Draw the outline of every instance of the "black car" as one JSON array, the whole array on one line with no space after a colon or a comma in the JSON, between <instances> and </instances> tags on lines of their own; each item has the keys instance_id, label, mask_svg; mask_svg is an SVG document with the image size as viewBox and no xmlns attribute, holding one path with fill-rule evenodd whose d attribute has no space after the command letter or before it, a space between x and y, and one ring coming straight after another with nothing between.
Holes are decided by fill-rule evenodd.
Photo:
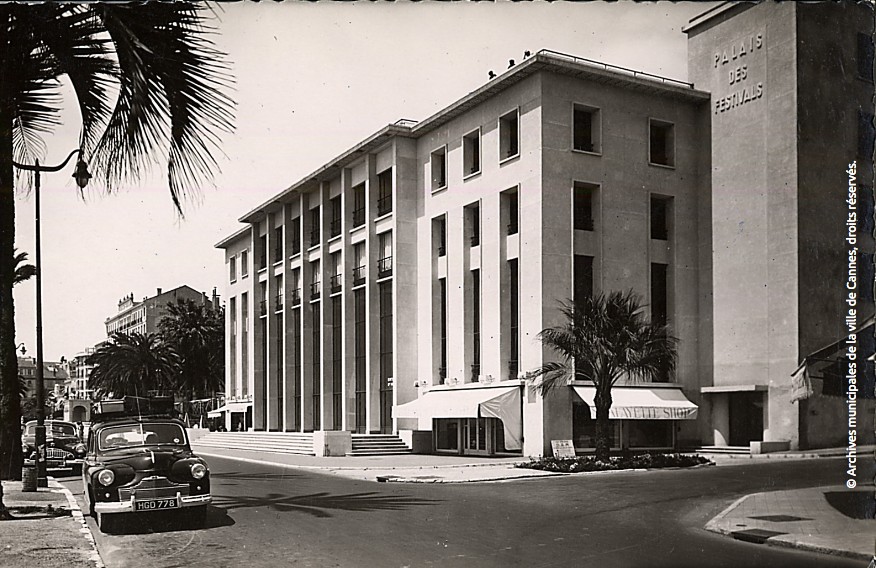
<instances>
[{"instance_id":1,"label":"black car","mask_svg":"<svg viewBox=\"0 0 876 568\"><path fill-rule=\"evenodd\" d=\"M51 420L44 420L46 436L46 468L72 468L77 476L80 473L84 457L86 453L86 446L82 443L77 425L70 422ZM25 424L25 428L22 437L22 451L24 466L35 466L37 456L36 439L35 441L37 421L30 421Z\"/></svg>"},{"instance_id":2,"label":"black car","mask_svg":"<svg viewBox=\"0 0 876 568\"><path fill-rule=\"evenodd\" d=\"M189 525L199 528L203 526L208 505L211 501L209 469L205 461L194 454L190 447L184 423L174 418L157 416L133 416L129 417L114 417L93 423L87 440L87 453L83 470L84 492L90 514L95 517L102 532L111 532L122 514L149 515L158 511L178 510L184 513L183 518Z\"/></svg>"}]
</instances>

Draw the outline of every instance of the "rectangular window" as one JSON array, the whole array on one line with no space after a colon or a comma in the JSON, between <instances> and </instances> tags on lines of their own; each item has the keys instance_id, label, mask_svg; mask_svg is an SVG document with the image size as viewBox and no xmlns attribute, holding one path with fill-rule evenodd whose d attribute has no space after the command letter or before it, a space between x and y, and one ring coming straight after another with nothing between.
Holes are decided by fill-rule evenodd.
<instances>
[{"instance_id":1,"label":"rectangular window","mask_svg":"<svg viewBox=\"0 0 876 568\"><path fill-rule=\"evenodd\" d=\"M236 396L237 386L236 382L237 376L237 371L236 367L237 359L237 342L238 338L237 321L237 299L233 297L229 301L229 324L230 330L229 353L229 381L230 383L228 391L232 396Z\"/></svg>"},{"instance_id":2,"label":"rectangular window","mask_svg":"<svg viewBox=\"0 0 876 568\"><path fill-rule=\"evenodd\" d=\"M274 256L273 258L274 262L281 262L283 259L283 230L282 226L275 228L274 233Z\"/></svg>"},{"instance_id":3,"label":"rectangular window","mask_svg":"<svg viewBox=\"0 0 876 568\"><path fill-rule=\"evenodd\" d=\"M354 290L354 314L355 326L354 330L355 384L355 397L356 431L360 433L367 433L366 417L367 413L367 389L366 342L366 312L365 289Z\"/></svg>"},{"instance_id":4,"label":"rectangular window","mask_svg":"<svg viewBox=\"0 0 876 568\"><path fill-rule=\"evenodd\" d=\"M674 167L674 126L672 123L661 121L654 119L649 119L649 160L651 164L654 164Z\"/></svg>"},{"instance_id":5,"label":"rectangular window","mask_svg":"<svg viewBox=\"0 0 876 568\"><path fill-rule=\"evenodd\" d=\"M291 255L299 254L301 249L301 217L297 217L290 222L290 229L291 233L290 237Z\"/></svg>"},{"instance_id":6,"label":"rectangular window","mask_svg":"<svg viewBox=\"0 0 876 568\"><path fill-rule=\"evenodd\" d=\"M668 320L668 312L667 308L668 304L667 275L668 268L667 264L651 263L651 323L658 325L666 325Z\"/></svg>"},{"instance_id":7,"label":"rectangular window","mask_svg":"<svg viewBox=\"0 0 876 568\"><path fill-rule=\"evenodd\" d=\"M440 342L439 367L438 372L443 384L447 376L447 286L445 277L439 280L439 294Z\"/></svg>"},{"instance_id":8,"label":"rectangular window","mask_svg":"<svg viewBox=\"0 0 876 568\"><path fill-rule=\"evenodd\" d=\"M652 195L650 199L650 231L651 239L660 240L669 240L669 231L670 199L665 197Z\"/></svg>"},{"instance_id":9,"label":"rectangular window","mask_svg":"<svg viewBox=\"0 0 876 568\"><path fill-rule=\"evenodd\" d=\"M366 199L365 184L363 183L356 186L352 189L353 197L353 215L352 224L354 228L364 225L365 221L365 211Z\"/></svg>"},{"instance_id":10,"label":"rectangular window","mask_svg":"<svg viewBox=\"0 0 876 568\"><path fill-rule=\"evenodd\" d=\"M244 278L248 276L248 250L243 250L241 253L240 267L241 277Z\"/></svg>"},{"instance_id":11,"label":"rectangular window","mask_svg":"<svg viewBox=\"0 0 876 568\"><path fill-rule=\"evenodd\" d=\"M384 282L379 284L379 345L380 351L379 362L380 384L380 425L382 433L390 433L392 429L392 424L393 358L393 311L392 282Z\"/></svg>"},{"instance_id":12,"label":"rectangular window","mask_svg":"<svg viewBox=\"0 0 876 568\"><path fill-rule=\"evenodd\" d=\"M229 276L230 282L235 282L237 277L236 260L236 256L231 256L229 260Z\"/></svg>"},{"instance_id":13,"label":"rectangular window","mask_svg":"<svg viewBox=\"0 0 876 568\"><path fill-rule=\"evenodd\" d=\"M467 231L470 241L470 246L473 247L479 246L480 242L480 219L479 204L475 203L465 207L465 218L467 226Z\"/></svg>"},{"instance_id":14,"label":"rectangular window","mask_svg":"<svg viewBox=\"0 0 876 568\"><path fill-rule=\"evenodd\" d=\"M320 299L321 284L320 269L320 263L318 260L310 263L311 268L310 297L311 301Z\"/></svg>"},{"instance_id":15,"label":"rectangular window","mask_svg":"<svg viewBox=\"0 0 876 568\"><path fill-rule=\"evenodd\" d=\"M330 238L333 238L341 234L341 229L342 208L340 196L330 200L331 211Z\"/></svg>"},{"instance_id":16,"label":"rectangular window","mask_svg":"<svg viewBox=\"0 0 876 568\"><path fill-rule=\"evenodd\" d=\"M463 137L463 178L480 172L481 168L480 163L480 131L476 130Z\"/></svg>"},{"instance_id":17,"label":"rectangular window","mask_svg":"<svg viewBox=\"0 0 876 568\"><path fill-rule=\"evenodd\" d=\"M444 216L434 219L433 224L434 237L437 250L438 257L446 256L446 220Z\"/></svg>"},{"instance_id":18,"label":"rectangular window","mask_svg":"<svg viewBox=\"0 0 876 568\"><path fill-rule=\"evenodd\" d=\"M377 202L378 216L382 216L392 212L392 169L390 168L378 174L378 200Z\"/></svg>"},{"instance_id":19,"label":"rectangular window","mask_svg":"<svg viewBox=\"0 0 876 568\"><path fill-rule=\"evenodd\" d=\"M293 394L294 406L292 410L293 427L294 431L301 431L301 405L302 387L301 382L302 378L301 345L301 309L293 309L291 315L293 360L292 367Z\"/></svg>"},{"instance_id":20,"label":"rectangular window","mask_svg":"<svg viewBox=\"0 0 876 568\"><path fill-rule=\"evenodd\" d=\"M580 182L575 182L573 189L573 204L574 230L594 231L594 199L598 186L591 184Z\"/></svg>"},{"instance_id":21,"label":"rectangular window","mask_svg":"<svg viewBox=\"0 0 876 568\"><path fill-rule=\"evenodd\" d=\"M260 297L259 306L259 311L260 317L265 317L267 314L267 282L264 281L259 284L259 299Z\"/></svg>"},{"instance_id":22,"label":"rectangular window","mask_svg":"<svg viewBox=\"0 0 876 568\"><path fill-rule=\"evenodd\" d=\"M574 255L574 262L573 303L580 306L587 298L593 297L593 263L594 257L582 255Z\"/></svg>"},{"instance_id":23,"label":"rectangular window","mask_svg":"<svg viewBox=\"0 0 876 568\"><path fill-rule=\"evenodd\" d=\"M353 270L353 286L358 286L365 283L366 269L365 246L365 242L355 244L353 249L355 262L355 267Z\"/></svg>"},{"instance_id":24,"label":"rectangular window","mask_svg":"<svg viewBox=\"0 0 876 568\"><path fill-rule=\"evenodd\" d=\"M281 312L283 309L284 302L283 279L282 275L275 276L275 312Z\"/></svg>"},{"instance_id":25,"label":"rectangular window","mask_svg":"<svg viewBox=\"0 0 876 568\"><path fill-rule=\"evenodd\" d=\"M342 288L343 276L343 268L341 254L339 251L331 254L331 265L332 269L331 284L331 293L334 294L340 292Z\"/></svg>"},{"instance_id":26,"label":"rectangular window","mask_svg":"<svg viewBox=\"0 0 876 568\"><path fill-rule=\"evenodd\" d=\"M259 239L259 248L258 252L259 256L259 270L267 268L267 235L262 235Z\"/></svg>"},{"instance_id":27,"label":"rectangular window","mask_svg":"<svg viewBox=\"0 0 876 568\"><path fill-rule=\"evenodd\" d=\"M481 291L479 270L474 270L471 272L472 280L472 299L471 304L472 308L472 356L471 379L474 383L479 380L481 360L481 353L480 330L481 326L480 317L480 297Z\"/></svg>"},{"instance_id":28,"label":"rectangular window","mask_svg":"<svg viewBox=\"0 0 876 568\"><path fill-rule=\"evenodd\" d=\"M377 277L382 278L387 277L392 275L392 233L389 232L378 234L379 246L378 273Z\"/></svg>"},{"instance_id":29,"label":"rectangular window","mask_svg":"<svg viewBox=\"0 0 876 568\"><path fill-rule=\"evenodd\" d=\"M332 408L333 430L342 430L342 399L343 369L342 365L343 355L342 340L343 342L342 323L342 298L339 296L332 298Z\"/></svg>"},{"instance_id":30,"label":"rectangular window","mask_svg":"<svg viewBox=\"0 0 876 568\"><path fill-rule=\"evenodd\" d=\"M290 275L291 279L290 288L290 296L291 306L296 306L300 304L301 296L301 282L300 269L296 268L291 271Z\"/></svg>"},{"instance_id":31,"label":"rectangular window","mask_svg":"<svg viewBox=\"0 0 876 568\"><path fill-rule=\"evenodd\" d=\"M573 108L573 149L579 151L598 153L601 151L600 143L599 112L598 108L575 104Z\"/></svg>"},{"instance_id":32,"label":"rectangular window","mask_svg":"<svg viewBox=\"0 0 876 568\"><path fill-rule=\"evenodd\" d=\"M519 366L519 281L518 259L513 259L508 261L509 265L510 287L510 353L508 366L509 370L509 380L514 380L518 378Z\"/></svg>"},{"instance_id":33,"label":"rectangular window","mask_svg":"<svg viewBox=\"0 0 876 568\"><path fill-rule=\"evenodd\" d=\"M312 366L312 398L311 402L312 406L312 429L316 431L321 429L321 325L320 311L317 307L312 310Z\"/></svg>"},{"instance_id":34,"label":"rectangular window","mask_svg":"<svg viewBox=\"0 0 876 568\"><path fill-rule=\"evenodd\" d=\"M277 331L275 345L276 379L276 386L275 395L276 399L277 425L278 430L283 430L283 425L285 400L284 393L284 371L285 367L284 356L284 342L285 334L278 331L283 329L283 313L281 311L275 314L275 323Z\"/></svg>"},{"instance_id":35,"label":"rectangular window","mask_svg":"<svg viewBox=\"0 0 876 568\"><path fill-rule=\"evenodd\" d=\"M248 392L248 337L249 321L248 294L244 292L241 296L241 318L242 322L241 329L241 396L247 396Z\"/></svg>"},{"instance_id":36,"label":"rectangular window","mask_svg":"<svg viewBox=\"0 0 876 568\"><path fill-rule=\"evenodd\" d=\"M876 129L874 129L874 115L860 110L858 112L858 156L867 160L872 160L874 152L874 136L876 136Z\"/></svg>"},{"instance_id":37,"label":"rectangular window","mask_svg":"<svg viewBox=\"0 0 876 568\"><path fill-rule=\"evenodd\" d=\"M441 147L441 148L432 152L431 157L431 189L434 191L445 188L447 184L446 167L446 147Z\"/></svg>"},{"instance_id":38,"label":"rectangular window","mask_svg":"<svg viewBox=\"0 0 876 568\"><path fill-rule=\"evenodd\" d=\"M316 246L320 244L320 208L318 207L311 210L311 221L310 244L311 247Z\"/></svg>"},{"instance_id":39,"label":"rectangular window","mask_svg":"<svg viewBox=\"0 0 876 568\"><path fill-rule=\"evenodd\" d=\"M872 83L874 80L874 41L870 34L857 33L857 56L858 76L859 78Z\"/></svg>"},{"instance_id":40,"label":"rectangular window","mask_svg":"<svg viewBox=\"0 0 876 568\"><path fill-rule=\"evenodd\" d=\"M517 156L519 153L519 123L518 112L515 108L515 110L499 118L500 158L500 162L507 159Z\"/></svg>"},{"instance_id":41,"label":"rectangular window","mask_svg":"<svg viewBox=\"0 0 876 568\"><path fill-rule=\"evenodd\" d=\"M516 190L512 191L502 193L502 199L507 217L507 234L510 235L517 234L519 229L518 224L519 211L518 194Z\"/></svg>"}]
</instances>

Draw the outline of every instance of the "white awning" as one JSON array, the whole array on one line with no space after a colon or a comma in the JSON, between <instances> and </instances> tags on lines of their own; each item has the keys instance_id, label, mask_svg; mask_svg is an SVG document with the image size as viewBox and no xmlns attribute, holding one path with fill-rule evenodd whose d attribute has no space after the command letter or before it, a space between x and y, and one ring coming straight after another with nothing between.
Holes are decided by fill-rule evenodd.
<instances>
[{"instance_id":1,"label":"white awning","mask_svg":"<svg viewBox=\"0 0 876 568\"><path fill-rule=\"evenodd\" d=\"M610 419L669 420L692 420L697 418L698 406L688 400L679 388L624 387L615 385L611 390L612 402L609 413ZM593 414L595 418L595 407L594 400L596 391L595 387L583 386L573 386L574 392L593 409Z\"/></svg>"},{"instance_id":2,"label":"white awning","mask_svg":"<svg viewBox=\"0 0 876 568\"><path fill-rule=\"evenodd\" d=\"M505 449L514 450L522 448L522 414L520 388L516 386L497 388L478 388L435 390L430 391L416 400L393 408L394 418L415 418L419 419L448 418L466 418L493 417L502 421L505 434Z\"/></svg>"},{"instance_id":3,"label":"white awning","mask_svg":"<svg viewBox=\"0 0 876 568\"><path fill-rule=\"evenodd\" d=\"M233 402L208 412L208 417L213 418L220 417L223 412L241 413L245 413L252 404L251 402Z\"/></svg>"}]
</instances>

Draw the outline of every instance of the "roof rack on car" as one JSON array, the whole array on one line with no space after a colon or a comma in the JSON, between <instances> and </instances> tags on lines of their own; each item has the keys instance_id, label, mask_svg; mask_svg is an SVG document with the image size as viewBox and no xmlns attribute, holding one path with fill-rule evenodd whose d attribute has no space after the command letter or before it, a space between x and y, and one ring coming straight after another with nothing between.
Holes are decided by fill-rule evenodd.
<instances>
[{"instance_id":1,"label":"roof rack on car","mask_svg":"<svg viewBox=\"0 0 876 568\"><path fill-rule=\"evenodd\" d=\"M92 414L92 422L99 422L113 419L155 417L175 418L179 415L174 408L173 397L167 396L141 397L127 396L120 399L99 401L95 402Z\"/></svg>"}]
</instances>

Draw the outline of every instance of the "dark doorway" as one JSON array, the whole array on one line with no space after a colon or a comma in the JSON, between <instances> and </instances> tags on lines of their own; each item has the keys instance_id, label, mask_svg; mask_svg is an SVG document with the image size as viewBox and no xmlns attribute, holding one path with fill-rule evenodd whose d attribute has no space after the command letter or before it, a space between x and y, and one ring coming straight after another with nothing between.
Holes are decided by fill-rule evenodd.
<instances>
[{"instance_id":1,"label":"dark doorway","mask_svg":"<svg viewBox=\"0 0 876 568\"><path fill-rule=\"evenodd\" d=\"M763 441L763 416L764 400L762 392L740 392L729 394L729 410L730 422L729 445L734 446L748 446L750 441Z\"/></svg>"}]
</instances>

